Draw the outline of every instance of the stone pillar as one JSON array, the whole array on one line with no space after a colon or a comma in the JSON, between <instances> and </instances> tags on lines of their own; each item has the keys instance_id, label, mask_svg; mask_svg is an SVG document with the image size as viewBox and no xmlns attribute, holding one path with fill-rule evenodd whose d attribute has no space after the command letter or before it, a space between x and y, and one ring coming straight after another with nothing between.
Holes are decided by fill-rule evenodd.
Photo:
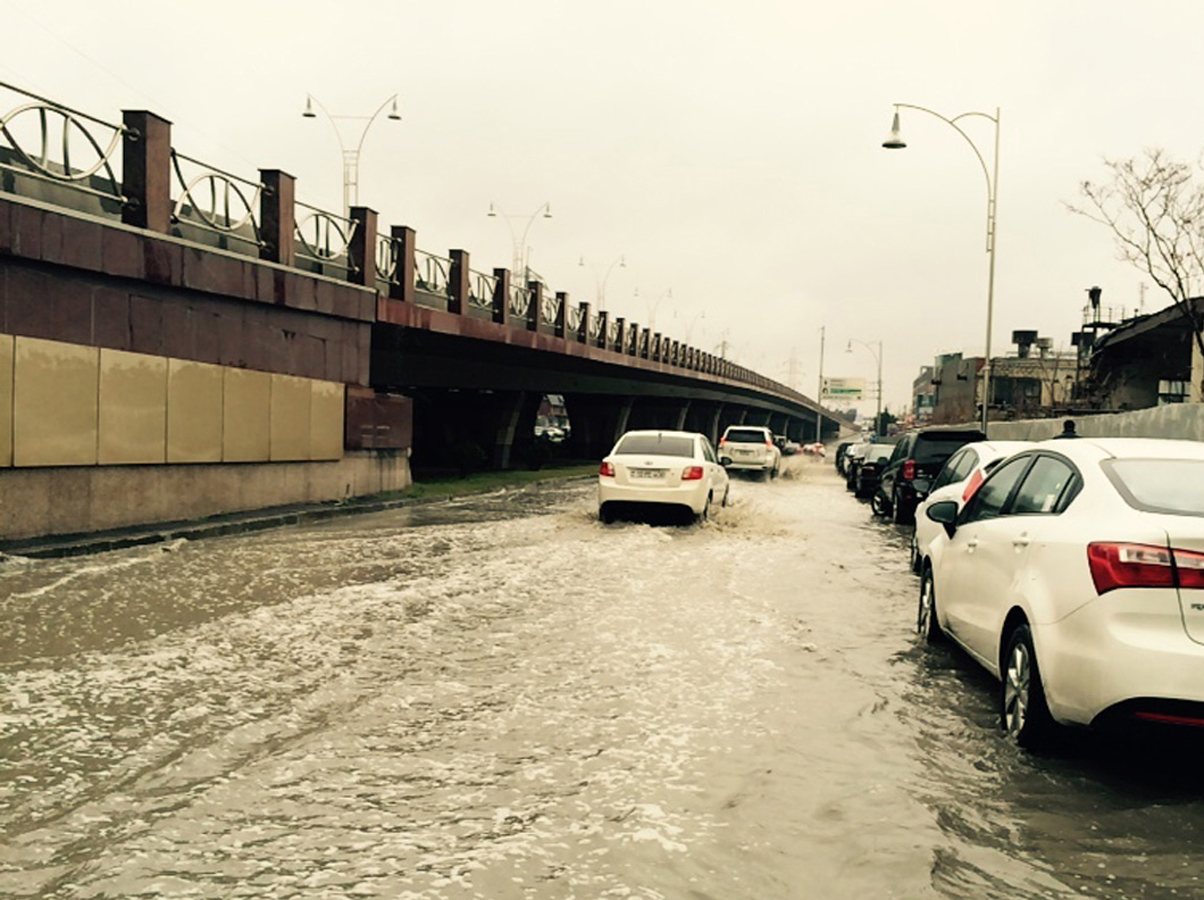
<instances>
[{"instance_id":1,"label":"stone pillar","mask_svg":"<svg viewBox=\"0 0 1204 900\"><path fill-rule=\"evenodd\" d=\"M414 302L416 264L415 259L416 233L414 229L404 226L392 226L391 237L394 243L393 251L396 256L396 271L394 280L389 284L389 297L410 303Z\"/></svg>"},{"instance_id":2,"label":"stone pillar","mask_svg":"<svg viewBox=\"0 0 1204 900\"><path fill-rule=\"evenodd\" d=\"M492 321L501 324L507 324L511 281L511 274L509 270L502 268L494 268L493 272L494 278L494 294L492 300Z\"/></svg>"},{"instance_id":3,"label":"stone pillar","mask_svg":"<svg viewBox=\"0 0 1204 900\"><path fill-rule=\"evenodd\" d=\"M261 194L260 209L260 222L261 238L264 243L260 253L260 258L288 266L295 265L296 228L295 223L295 178L280 170L260 169L260 177L264 188Z\"/></svg>"},{"instance_id":4,"label":"stone pillar","mask_svg":"<svg viewBox=\"0 0 1204 900\"><path fill-rule=\"evenodd\" d=\"M531 298L527 309L526 326L528 331L538 331L542 315L543 293L543 283L535 281L528 281L527 286Z\"/></svg>"},{"instance_id":5,"label":"stone pillar","mask_svg":"<svg viewBox=\"0 0 1204 900\"><path fill-rule=\"evenodd\" d=\"M587 343L589 338L590 303L584 302L579 304L580 316L577 339L579 343Z\"/></svg>"},{"instance_id":6,"label":"stone pillar","mask_svg":"<svg viewBox=\"0 0 1204 900\"><path fill-rule=\"evenodd\" d=\"M451 263L449 275L448 294L448 311L454 314L463 315L468 303L470 286L469 282L470 272L469 264L470 256L468 252L460 249L454 249L449 251Z\"/></svg>"},{"instance_id":7,"label":"stone pillar","mask_svg":"<svg viewBox=\"0 0 1204 900\"><path fill-rule=\"evenodd\" d=\"M171 194L172 167L171 162L171 122L150 112L138 110L124 110L123 123L127 130L123 136L123 148L122 189L128 200L122 211L122 220L125 224L167 234L170 230L172 209Z\"/></svg>"},{"instance_id":8,"label":"stone pillar","mask_svg":"<svg viewBox=\"0 0 1204 900\"><path fill-rule=\"evenodd\" d=\"M567 321L569 298L567 292L556 292L556 296L558 303L558 309L554 326L554 333L556 337L565 338L567 329Z\"/></svg>"},{"instance_id":9,"label":"stone pillar","mask_svg":"<svg viewBox=\"0 0 1204 900\"><path fill-rule=\"evenodd\" d=\"M358 206L350 208L350 218L355 224L349 245L349 265L348 280L355 284L368 287L375 287L377 279L377 227L378 215L376 211L366 207Z\"/></svg>"}]
</instances>

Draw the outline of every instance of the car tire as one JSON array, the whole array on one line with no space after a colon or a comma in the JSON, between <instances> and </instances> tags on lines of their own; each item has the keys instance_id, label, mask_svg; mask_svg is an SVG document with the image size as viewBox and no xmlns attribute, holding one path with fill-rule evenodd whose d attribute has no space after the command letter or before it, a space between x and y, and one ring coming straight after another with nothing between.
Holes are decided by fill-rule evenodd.
<instances>
[{"instance_id":1,"label":"car tire","mask_svg":"<svg viewBox=\"0 0 1204 900\"><path fill-rule=\"evenodd\" d=\"M710 517L710 511L713 500L713 493L708 493L707 497L702 510L695 518L696 524L703 524L707 523Z\"/></svg>"},{"instance_id":2,"label":"car tire","mask_svg":"<svg viewBox=\"0 0 1204 900\"><path fill-rule=\"evenodd\" d=\"M884 495L879 492L875 492L871 498L871 510L876 516L886 517L891 514L891 509Z\"/></svg>"},{"instance_id":3,"label":"car tire","mask_svg":"<svg viewBox=\"0 0 1204 900\"><path fill-rule=\"evenodd\" d=\"M907 513L896 491L892 492L891 507L891 518L894 524L902 525L906 524L910 521L910 517Z\"/></svg>"},{"instance_id":4,"label":"car tire","mask_svg":"<svg viewBox=\"0 0 1204 900\"><path fill-rule=\"evenodd\" d=\"M1001 725L1009 739L1024 749L1039 749L1047 745L1056 726L1049 711L1029 625L1021 623L1010 632L1003 662L1000 695L1000 715Z\"/></svg>"},{"instance_id":5,"label":"car tire","mask_svg":"<svg viewBox=\"0 0 1204 900\"><path fill-rule=\"evenodd\" d=\"M917 633L923 642L930 645L945 643L945 635L939 623L937 615L935 587L932 573L930 569L926 569L922 574L917 616Z\"/></svg>"},{"instance_id":6,"label":"car tire","mask_svg":"<svg viewBox=\"0 0 1204 900\"><path fill-rule=\"evenodd\" d=\"M917 575L921 574L921 558L919 552L914 531L909 544L909 555L910 569L913 574Z\"/></svg>"},{"instance_id":7,"label":"car tire","mask_svg":"<svg viewBox=\"0 0 1204 900\"><path fill-rule=\"evenodd\" d=\"M730 489L730 485L725 488L725 491L721 501L721 507L725 508L729 505Z\"/></svg>"},{"instance_id":8,"label":"car tire","mask_svg":"<svg viewBox=\"0 0 1204 900\"><path fill-rule=\"evenodd\" d=\"M615 518L613 511L605 505L599 508L598 513L598 519L603 524L612 524Z\"/></svg>"}]
</instances>

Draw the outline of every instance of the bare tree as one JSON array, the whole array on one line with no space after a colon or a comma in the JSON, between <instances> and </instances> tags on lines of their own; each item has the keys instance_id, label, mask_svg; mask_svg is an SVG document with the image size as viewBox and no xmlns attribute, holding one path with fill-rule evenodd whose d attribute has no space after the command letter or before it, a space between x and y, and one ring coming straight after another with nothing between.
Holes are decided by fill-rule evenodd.
<instances>
[{"instance_id":1,"label":"bare tree","mask_svg":"<svg viewBox=\"0 0 1204 900\"><path fill-rule=\"evenodd\" d=\"M1069 210L1106 226L1113 233L1119 257L1146 272L1167 295L1190 324L1196 351L1204 357L1204 313L1192 302L1204 280L1204 184L1195 177L1204 173L1199 167L1173 160L1163 149L1154 148L1136 158L1120 161L1104 160L1111 177L1103 183L1084 182L1079 187L1084 203L1067 205ZM1195 387L1204 396L1204 384Z\"/></svg>"}]
</instances>

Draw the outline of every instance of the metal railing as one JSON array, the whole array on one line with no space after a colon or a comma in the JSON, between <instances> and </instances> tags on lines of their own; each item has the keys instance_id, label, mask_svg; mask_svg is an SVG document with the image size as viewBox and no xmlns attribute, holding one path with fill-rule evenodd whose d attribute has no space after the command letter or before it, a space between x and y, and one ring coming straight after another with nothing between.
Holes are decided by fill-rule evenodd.
<instances>
[{"instance_id":1,"label":"metal railing","mask_svg":"<svg viewBox=\"0 0 1204 900\"><path fill-rule=\"evenodd\" d=\"M450 296L450 272L452 263L450 259L436 256L416 248L415 253L415 287L419 290L438 295L445 298Z\"/></svg>"},{"instance_id":2,"label":"metal railing","mask_svg":"<svg viewBox=\"0 0 1204 900\"><path fill-rule=\"evenodd\" d=\"M296 253L297 258L314 263L321 269L328 265L344 269L349 273L359 271L359 261L352 259L351 244L358 222L301 202L295 201L296 215L295 235L298 243Z\"/></svg>"},{"instance_id":3,"label":"metal railing","mask_svg":"<svg viewBox=\"0 0 1204 900\"><path fill-rule=\"evenodd\" d=\"M562 304L564 300L554 294L545 294L542 299L540 310L540 324L550 327L555 327L558 321Z\"/></svg>"},{"instance_id":4,"label":"metal railing","mask_svg":"<svg viewBox=\"0 0 1204 900\"><path fill-rule=\"evenodd\" d=\"M469 284L468 305L477 309L492 310L494 294L496 290L497 280L494 276L470 269L469 274Z\"/></svg>"},{"instance_id":5,"label":"metal railing","mask_svg":"<svg viewBox=\"0 0 1204 900\"><path fill-rule=\"evenodd\" d=\"M508 300L508 315L524 319L528 314L532 300L532 291L526 287L510 284L510 296Z\"/></svg>"},{"instance_id":6,"label":"metal railing","mask_svg":"<svg viewBox=\"0 0 1204 900\"><path fill-rule=\"evenodd\" d=\"M264 246L258 222L258 204L265 185L245 179L179 153L173 149L170 155L179 193L172 214L172 223L194 227L218 236L251 245L257 250ZM186 174L186 168L200 170L195 174Z\"/></svg>"},{"instance_id":7,"label":"metal railing","mask_svg":"<svg viewBox=\"0 0 1204 900\"><path fill-rule=\"evenodd\" d=\"M389 235L377 234L376 258L375 262L377 279L388 284L400 284L400 277L398 266L400 259L401 246L398 240Z\"/></svg>"},{"instance_id":8,"label":"metal railing","mask_svg":"<svg viewBox=\"0 0 1204 900\"><path fill-rule=\"evenodd\" d=\"M5 175L3 189L15 192L15 180L22 177L66 188L75 193L116 204L116 212L128 202L114 168L126 129L124 125L107 122L0 81L1 91L19 95L18 103L0 116L0 169ZM99 138L93 134L93 129L105 132Z\"/></svg>"}]
</instances>

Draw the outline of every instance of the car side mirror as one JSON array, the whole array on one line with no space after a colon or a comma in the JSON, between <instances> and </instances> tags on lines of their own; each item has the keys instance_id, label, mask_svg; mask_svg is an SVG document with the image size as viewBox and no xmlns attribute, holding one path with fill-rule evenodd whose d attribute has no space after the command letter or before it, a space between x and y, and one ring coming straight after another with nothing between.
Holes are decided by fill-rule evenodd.
<instances>
[{"instance_id":1,"label":"car side mirror","mask_svg":"<svg viewBox=\"0 0 1204 900\"><path fill-rule=\"evenodd\" d=\"M956 522L959 511L958 502L951 500L936 502L927 508L926 515L932 521L942 525L948 536L952 538L956 530Z\"/></svg>"},{"instance_id":2,"label":"car side mirror","mask_svg":"<svg viewBox=\"0 0 1204 900\"><path fill-rule=\"evenodd\" d=\"M888 461L888 457L884 456L880 456L877 460L877 465L885 465Z\"/></svg>"},{"instance_id":3,"label":"car side mirror","mask_svg":"<svg viewBox=\"0 0 1204 900\"><path fill-rule=\"evenodd\" d=\"M720 465L725 468L729 466L732 462L731 457L721 456L719 460Z\"/></svg>"}]
</instances>

